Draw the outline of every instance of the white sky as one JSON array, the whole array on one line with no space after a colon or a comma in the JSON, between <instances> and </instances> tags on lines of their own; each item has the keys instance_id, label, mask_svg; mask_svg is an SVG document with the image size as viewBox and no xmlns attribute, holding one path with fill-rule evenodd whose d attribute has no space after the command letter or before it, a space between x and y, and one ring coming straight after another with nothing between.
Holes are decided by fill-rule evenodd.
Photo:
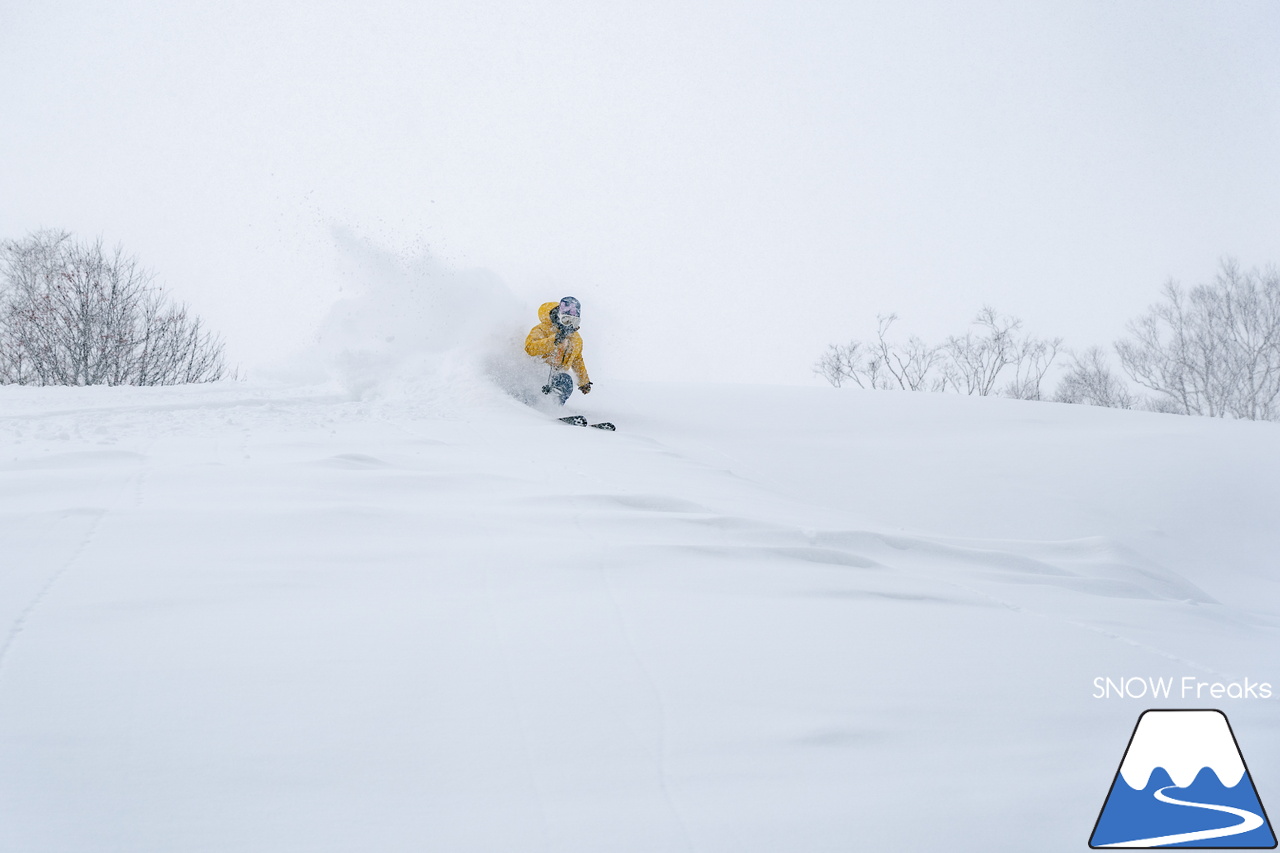
<instances>
[{"instance_id":1,"label":"white sky","mask_svg":"<svg viewBox=\"0 0 1280 853\"><path fill-rule=\"evenodd\" d=\"M984 301L1078 347L1111 341L1170 277L1189 283L1208 278L1225 254L1251 267L1280 261L1280 4L1273 2L824 2L522 3L451 2L39 2L0 2L0 238L54 226L124 244L227 337L233 359L251 369L307 342L344 285L336 223L395 250L425 245L448 265L491 269L529 306L570 293L581 298L592 379L669 377L804 383L826 343L872 333L877 312L902 314L901 329L936 338L962 329Z\"/></svg>"}]
</instances>

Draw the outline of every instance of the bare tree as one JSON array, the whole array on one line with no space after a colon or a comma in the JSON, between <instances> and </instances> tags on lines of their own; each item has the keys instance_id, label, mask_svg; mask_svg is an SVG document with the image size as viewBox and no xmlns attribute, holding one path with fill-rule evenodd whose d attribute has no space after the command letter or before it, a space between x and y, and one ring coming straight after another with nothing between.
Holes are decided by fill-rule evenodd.
<instances>
[{"instance_id":1,"label":"bare tree","mask_svg":"<svg viewBox=\"0 0 1280 853\"><path fill-rule=\"evenodd\" d=\"M1057 358L1063 344L1063 338L1039 339L1028 336L1018 342L1018 358L1012 365L1014 377L1006 387L1004 395L1016 399L1035 400L1043 400L1041 385L1045 376Z\"/></svg>"},{"instance_id":2,"label":"bare tree","mask_svg":"<svg viewBox=\"0 0 1280 853\"><path fill-rule=\"evenodd\" d=\"M1123 381L1113 373L1101 348L1094 345L1081 355L1073 356L1073 364L1059 382L1053 399L1057 402L1127 409L1134 408L1139 402L1138 398L1128 390Z\"/></svg>"},{"instance_id":3,"label":"bare tree","mask_svg":"<svg viewBox=\"0 0 1280 853\"><path fill-rule=\"evenodd\" d=\"M0 383L43 385L160 385L214 381L226 374L222 341L204 328L200 320L189 316L184 306L170 304L153 282L154 276L118 248L109 256L100 242L79 244L66 232L44 231L20 241L0 242Z\"/></svg>"},{"instance_id":4,"label":"bare tree","mask_svg":"<svg viewBox=\"0 0 1280 853\"><path fill-rule=\"evenodd\" d=\"M821 355L813 371L825 379L836 388L842 387L846 381L853 381L860 387L866 387L862 378L864 360L862 343L855 340L846 345L830 344L826 352Z\"/></svg>"},{"instance_id":5,"label":"bare tree","mask_svg":"<svg viewBox=\"0 0 1280 853\"><path fill-rule=\"evenodd\" d=\"M905 344L895 344L888 341L887 336L888 330L898 318L896 314L878 317L877 340L875 347L873 372L877 374L880 381L878 387L884 389L917 391L934 390L940 377L933 375L942 358L939 347L929 345L916 336L911 336Z\"/></svg>"},{"instance_id":6,"label":"bare tree","mask_svg":"<svg viewBox=\"0 0 1280 853\"><path fill-rule=\"evenodd\" d=\"M1062 338L1040 339L1021 334L1022 321L1013 317L999 315L991 306L984 306L972 322L980 332L969 332L963 337L950 336L943 346L949 357L948 376L950 383L967 394L985 396L993 393L1002 374L1010 368L1014 376L1005 388L1006 396L1037 400L1041 398L1040 384L1062 346Z\"/></svg>"},{"instance_id":7,"label":"bare tree","mask_svg":"<svg viewBox=\"0 0 1280 853\"><path fill-rule=\"evenodd\" d=\"M1151 306L1146 314L1129 324L1130 337L1115 344L1125 371L1137 383L1157 393L1158 408L1187 414L1273 420L1280 419L1280 274L1274 269L1243 272L1235 261L1225 260L1212 285L1199 285L1186 292L1172 281L1164 287L1165 301Z\"/></svg>"},{"instance_id":8,"label":"bare tree","mask_svg":"<svg viewBox=\"0 0 1280 853\"><path fill-rule=\"evenodd\" d=\"M1061 338L1044 340L1020 334L1021 320L1001 316L986 306L973 321L982 331L948 339L943 345L931 345L913 335L904 343L895 343L888 339L889 329L898 318L895 314L878 317L876 341L870 344L855 340L845 345L830 345L813 369L837 388L850 381L862 388L884 390L939 391L955 390L970 394L988 395L994 393L1001 376L1013 375L1004 390L1006 395L1026 399L1041 399L1040 385L1062 346Z\"/></svg>"},{"instance_id":9,"label":"bare tree","mask_svg":"<svg viewBox=\"0 0 1280 853\"><path fill-rule=\"evenodd\" d=\"M929 345L914 335L904 345L888 341L888 330L898 318L896 314L878 317L877 336L874 344L868 345L855 340L845 345L830 345L813 370L836 387L841 387L848 380L863 388L882 390L943 390L942 384L946 379L937 371L944 357L939 347Z\"/></svg>"}]
</instances>

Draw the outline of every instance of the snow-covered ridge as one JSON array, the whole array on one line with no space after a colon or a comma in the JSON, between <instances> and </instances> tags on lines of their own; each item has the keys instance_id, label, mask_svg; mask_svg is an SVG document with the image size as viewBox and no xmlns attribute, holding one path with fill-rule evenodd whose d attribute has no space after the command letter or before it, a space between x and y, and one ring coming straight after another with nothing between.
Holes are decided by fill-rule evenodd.
<instances>
[{"instance_id":1,"label":"snow-covered ridge","mask_svg":"<svg viewBox=\"0 0 1280 853\"><path fill-rule=\"evenodd\" d=\"M1155 767L1163 767L1169 774L1174 784L1181 788L1190 786L1199 772L1206 767L1214 771L1223 785L1233 787L1239 783L1246 769L1225 717L1219 710L1151 710L1143 715L1135 732L1120 771L1126 783L1136 790L1144 790Z\"/></svg>"}]
</instances>

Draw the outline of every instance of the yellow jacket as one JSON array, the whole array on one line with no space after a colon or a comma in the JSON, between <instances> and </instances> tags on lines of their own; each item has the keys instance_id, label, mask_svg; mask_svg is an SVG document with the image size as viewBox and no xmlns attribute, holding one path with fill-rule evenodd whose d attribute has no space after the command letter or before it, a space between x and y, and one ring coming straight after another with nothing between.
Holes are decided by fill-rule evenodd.
<instances>
[{"instance_id":1,"label":"yellow jacket","mask_svg":"<svg viewBox=\"0 0 1280 853\"><path fill-rule=\"evenodd\" d=\"M587 385L590 381L582 356L583 344L580 334L575 330L558 343L555 341L557 328L551 321L550 311L558 306L559 302L548 302L541 305L539 309L540 324L531 329L526 339L525 349L529 355L542 358L552 368L569 369L577 376L577 386Z\"/></svg>"}]
</instances>

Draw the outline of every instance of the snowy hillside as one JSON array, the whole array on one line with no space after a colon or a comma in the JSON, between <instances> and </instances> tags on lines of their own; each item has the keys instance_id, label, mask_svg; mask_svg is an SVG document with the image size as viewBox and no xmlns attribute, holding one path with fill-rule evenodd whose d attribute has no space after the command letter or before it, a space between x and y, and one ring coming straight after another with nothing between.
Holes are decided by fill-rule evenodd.
<instances>
[{"instance_id":1,"label":"snowy hillside","mask_svg":"<svg viewBox=\"0 0 1280 853\"><path fill-rule=\"evenodd\" d=\"M619 423L617 434L564 426L483 383L439 381L372 387L236 384L164 389L0 389L0 851L53 853L231 851L615 851L1083 850L1138 714L1147 707L1221 707L1230 717L1263 802L1280 811L1280 721L1272 699L1095 699L1095 677L1280 682L1280 426L986 399L796 388L609 383L599 374L597 391L574 410Z\"/></svg>"}]
</instances>

